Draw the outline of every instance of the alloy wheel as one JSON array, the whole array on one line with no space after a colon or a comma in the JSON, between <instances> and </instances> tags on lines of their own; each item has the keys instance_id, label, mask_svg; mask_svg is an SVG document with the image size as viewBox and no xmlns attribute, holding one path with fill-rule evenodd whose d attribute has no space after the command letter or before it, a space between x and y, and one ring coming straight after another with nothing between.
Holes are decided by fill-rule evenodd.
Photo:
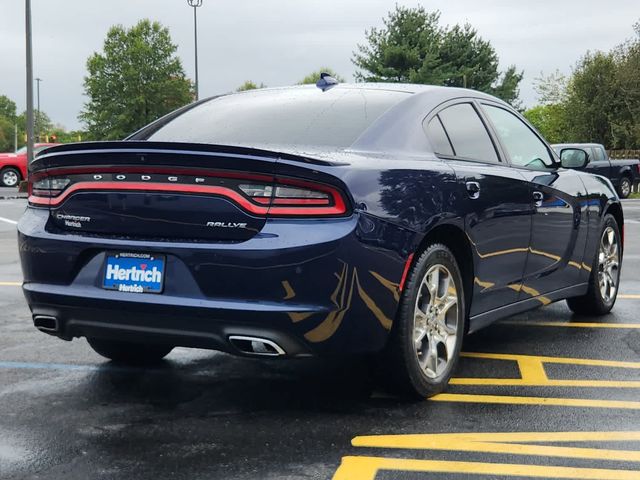
<instances>
[{"instance_id":1,"label":"alloy wheel","mask_svg":"<svg viewBox=\"0 0 640 480\"><path fill-rule=\"evenodd\" d=\"M620 186L622 197L625 198L629 196L631 192L631 186L630 182L626 179L623 179L621 183L621 188Z\"/></svg>"},{"instance_id":2,"label":"alloy wheel","mask_svg":"<svg viewBox=\"0 0 640 480\"><path fill-rule=\"evenodd\" d=\"M428 378L433 379L437 378L447 371L448 365L454 360L458 326L458 311L459 305L458 292L453 276L447 268L439 263L429 268L420 285L415 305L414 316L413 339L416 357L422 371Z\"/></svg>"},{"instance_id":3,"label":"alloy wheel","mask_svg":"<svg viewBox=\"0 0 640 480\"><path fill-rule=\"evenodd\" d=\"M598 277L600 292L603 300L607 303L611 302L615 296L617 291L619 278L619 250L618 241L614 229L609 226L603 232L601 239L598 257Z\"/></svg>"}]
</instances>

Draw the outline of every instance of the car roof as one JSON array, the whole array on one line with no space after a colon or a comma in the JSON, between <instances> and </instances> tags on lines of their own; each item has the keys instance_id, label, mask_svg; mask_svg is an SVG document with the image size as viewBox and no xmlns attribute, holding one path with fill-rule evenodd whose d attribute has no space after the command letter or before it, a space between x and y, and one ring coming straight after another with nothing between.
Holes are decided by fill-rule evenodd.
<instances>
[{"instance_id":1,"label":"car roof","mask_svg":"<svg viewBox=\"0 0 640 480\"><path fill-rule=\"evenodd\" d=\"M422 121L430 112L443 103L456 99L474 99L490 101L511 109L507 103L491 95L474 90L462 88L419 84L397 83L364 83L341 83L334 86L330 90L360 90L365 96L368 91L385 91L402 92L407 94L406 98L399 101L370 125L347 151L374 152L388 152L403 153L411 155L422 155L426 152L432 152L432 148L423 130ZM271 92L277 95L277 91L287 90L304 89L308 91L315 89L320 96L324 93L314 85L298 85L294 86L268 88L235 93L230 95L240 95L252 92L260 92L267 96Z\"/></svg>"},{"instance_id":2,"label":"car roof","mask_svg":"<svg viewBox=\"0 0 640 480\"><path fill-rule=\"evenodd\" d=\"M295 91L304 92L300 99L315 95L333 97L335 93L346 90L358 90L366 98L368 92L373 94L385 91L399 93L388 109L373 121L350 146L337 149L343 151L367 154L376 153L400 153L413 156L434 152L423 128L423 120L442 104L449 101L458 99L462 101L473 99L492 102L514 111L507 103L486 93L464 88L402 83L364 83L340 83L323 91L314 85L298 85L255 89L215 96L198 101L164 117L129 136L127 140L145 139L166 124L191 109L223 97L231 98L248 96L278 104L281 96ZM315 155L323 153L337 152L335 147L316 145L279 144L277 149L284 153L294 150L296 154L306 154Z\"/></svg>"},{"instance_id":3,"label":"car roof","mask_svg":"<svg viewBox=\"0 0 640 480\"><path fill-rule=\"evenodd\" d=\"M553 144L550 146L555 147L581 147L579 146L588 147L603 147L603 145L602 144L594 143L581 143L575 142L577 143L563 143Z\"/></svg>"}]
</instances>

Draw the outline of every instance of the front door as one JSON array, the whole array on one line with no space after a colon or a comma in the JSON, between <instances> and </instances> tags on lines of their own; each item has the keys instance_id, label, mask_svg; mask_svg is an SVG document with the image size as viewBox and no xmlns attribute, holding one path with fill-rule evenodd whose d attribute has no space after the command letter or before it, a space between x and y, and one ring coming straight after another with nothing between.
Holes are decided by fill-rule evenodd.
<instances>
[{"instance_id":1,"label":"front door","mask_svg":"<svg viewBox=\"0 0 640 480\"><path fill-rule=\"evenodd\" d=\"M544 305L549 301L540 295L567 287L578 284L587 234L586 212L581 207L581 202L587 193L577 171L559 169L557 164L553 159L550 148L523 121L510 111L498 105L483 104L482 108L491 123L498 138L514 169L528 181L533 201L532 233L520 297L522 299L537 297Z\"/></svg>"}]
</instances>

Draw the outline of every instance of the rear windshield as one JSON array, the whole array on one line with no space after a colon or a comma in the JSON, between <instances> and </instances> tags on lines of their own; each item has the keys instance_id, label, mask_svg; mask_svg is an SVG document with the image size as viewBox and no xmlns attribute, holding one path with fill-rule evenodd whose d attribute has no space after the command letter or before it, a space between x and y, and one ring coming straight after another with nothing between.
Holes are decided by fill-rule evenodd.
<instances>
[{"instance_id":1,"label":"rear windshield","mask_svg":"<svg viewBox=\"0 0 640 480\"><path fill-rule=\"evenodd\" d=\"M378 118L391 107L409 97L407 93L394 91L334 88L324 92L315 87L275 90L259 90L215 98L184 112L147 136L145 140L158 141L186 142L270 148L281 146L307 146L345 148L349 146Z\"/></svg>"}]
</instances>

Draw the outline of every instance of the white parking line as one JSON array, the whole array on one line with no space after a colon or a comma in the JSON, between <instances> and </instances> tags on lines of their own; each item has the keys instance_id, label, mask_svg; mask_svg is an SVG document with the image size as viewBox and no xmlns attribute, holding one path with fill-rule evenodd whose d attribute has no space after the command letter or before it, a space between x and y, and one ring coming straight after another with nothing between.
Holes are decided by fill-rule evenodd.
<instances>
[{"instance_id":1,"label":"white parking line","mask_svg":"<svg viewBox=\"0 0 640 480\"><path fill-rule=\"evenodd\" d=\"M18 222L7 218L1 217L0 216L0 221L8 223L13 225L17 225Z\"/></svg>"}]
</instances>

